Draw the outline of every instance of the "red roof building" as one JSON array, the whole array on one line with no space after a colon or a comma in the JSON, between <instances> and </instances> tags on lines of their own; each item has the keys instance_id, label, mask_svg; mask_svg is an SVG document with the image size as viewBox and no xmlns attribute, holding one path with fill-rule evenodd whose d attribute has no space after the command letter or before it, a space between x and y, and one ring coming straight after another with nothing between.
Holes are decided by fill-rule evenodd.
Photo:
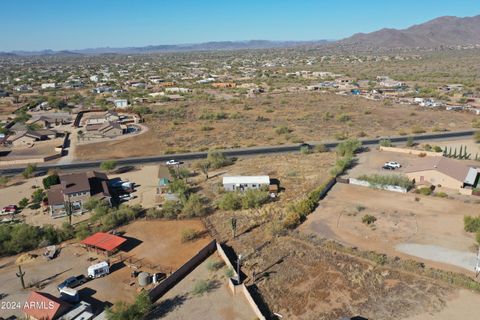
<instances>
[{"instance_id":1,"label":"red roof building","mask_svg":"<svg viewBox=\"0 0 480 320\"><path fill-rule=\"evenodd\" d=\"M98 232L80 242L88 247L92 247L98 249L109 252L109 253L119 248L127 239L122 237L107 233Z\"/></svg>"},{"instance_id":2,"label":"red roof building","mask_svg":"<svg viewBox=\"0 0 480 320\"><path fill-rule=\"evenodd\" d=\"M65 313L71 306L71 305L50 294L41 292L32 291L29 296L23 307L23 311L28 319L45 320L52 320L56 319Z\"/></svg>"}]
</instances>

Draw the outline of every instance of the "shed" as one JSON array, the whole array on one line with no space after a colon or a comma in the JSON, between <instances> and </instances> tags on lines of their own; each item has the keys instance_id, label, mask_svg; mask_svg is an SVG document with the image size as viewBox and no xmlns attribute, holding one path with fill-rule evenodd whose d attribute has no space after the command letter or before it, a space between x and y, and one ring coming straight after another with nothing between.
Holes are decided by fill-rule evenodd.
<instances>
[{"instance_id":1,"label":"shed","mask_svg":"<svg viewBox=\"0 0 480 320\"><path fill-rule=\"evenodd\" d=\"M99 249L108 253L110 253L118 249L123 243L127 241L125 238L111 234L102 232L98 232L80 242L88 247L86 248L94 248L95 250Z\"/></svg>"}]
</instances>

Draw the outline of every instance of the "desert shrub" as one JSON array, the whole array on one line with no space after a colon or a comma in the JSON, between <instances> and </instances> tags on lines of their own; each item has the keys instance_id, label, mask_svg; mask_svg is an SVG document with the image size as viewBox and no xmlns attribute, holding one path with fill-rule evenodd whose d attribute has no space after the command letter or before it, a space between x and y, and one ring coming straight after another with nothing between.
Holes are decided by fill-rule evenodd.
<instances>
[{"instance_id":1,"label":"desert shrub","mask_svg":"<svg viewBox=\"0 0 480 320\"><path fill-rule=\"evenodd\" d=\"M225 264L223 261L219 260L211 260L207 261L206 267L208 271L213 272L218 270L222 268Z\"/></svg>"},{"instance_id":2,"label":"desert shrub","mask_svg":"<svg viewBox=\"0 0 480 320\"><path fill-rule=\"evenodd\" d=\"M188 198L184 204L181 213L182 211L181 215L187 217L200 217L205 215L206 213L206 208L204 205L202 200L199 195L195 194L191 194Z\"/></svg>"},{"instance_id":3,"label":"desert shrub","mask_svg":"<svg viewBox=\"0 0 480 320\"><path fill-rule=\"evenodd\" d=\"M315 152L322 153L327 152L329 151L325 144L319 144L314 147Z\"/></svg>"},{"instance_id":4,"label":"desert shrub","mask_svg":"<svg viewBox=\"0 0 480 320\"><path fill-rule=\"evenodd\" d=\"M5 176L1 176L0 179L0 186L6 186L8 184L9 180L9 178Z\"/></svg>"},{"instance_id":5,"label":"desert shrub","mask_svg":"<svg viewBox=\"0 0 480 320\"><path fill-rule=\"evenodd\" d=\"M360 149L362 145L360 141L357 139L349 139L339 144L338 143L336 150L337 154L342 157L345 156L352 156Z\"/></svg>"},{"instance_id":6,"label":"desert shrub","mask_svg":"<svg viewBox=\"0 0 480 320\"><path fill-rule=\"evenodd\" d=\"M168 188L169 192L176 194L182 199L187 199L191 191L190 186L182 179L175 178L168 184Z\"/></svg>"},{"instance_id":7,"label":"desert shrub","mask_svg":"<svg viewBox=\"0 0 480 320\"><path fill-rule=\"evenodd\" d=\"M480 230L476 232L476 238L475 236L477 243L478 244L480 245Z\"/></svg>"},{"instance_id":8,"label":"desert shrub","mask_svg":"<svg viewBox=\"0 0 480 320\"><path fill-rule=\"evenodd\" d=\"M413 147L414 145L414 141L412 137L408 137L407 139L406 146L409 147Z\"/></svg>"},{"instance_id":9,"label":"desert shrub","mask_svg":"<svg viewBox=\"0 0 480 320\"><path fill-rule=\"evenodd\" d=\"M284 228L290 229L294 229L296 227L302 222L302 218L300 214L299 213L294 211L289 211L291 212L288 212L283 221L283 224Z\"/></svg>"},{"instance_id":10,"label":"desert shrub","mask_svg":"<svg viewBox=\"0 0 480 320\"><path fill-rule=\"evenodd\" d=\"M101 170L110 171L111 171L115 168L117 164L116 161L112 160L108 160L101 162L100 167Z\"/></svg>"},{"instance_id":11,"label":"desert shrub","mask_svg":"<svg viewBox=\"0 0 480 320\"><path fill-rule=\"evenodd\" d=\"M33 164L29 164L22 173L22 174L24 178L28 178L32 177L37 168L37 166Z\"/></svg>"},{"instance_id":12,"label":"desert shrub","mask_svg":"<svg viewBox=\"0 0 480 320\"><path fill-rule=\"evenodd\" d=\"M219 208L223 210L237 210L241 208L242 206L241 198L238 192L226 192L222 197L218 203Z\"/></svg>"},{"instance_id":13,"label":"desert shrub","mask_svg":"<svg viewBox=\"0 0 480 320\"><path fill-rule=\"evenodd\" d=\"M342 174L348 169L352 166L353 162L354 161L352 156L348 155L338 159L337 160L334 167L330 169L330 175L334 177L336 177Z\"/></svg>"},{"instance_id":14,"label":"desert shrub","mask_svg":"<svg viewBox=\"0 0 480 320\"><path fill-rule=\"evenodd\" d=\"M476 232L480 231L480 216L475 217L469 216L464 216L464 227L465 231L470 232Z\"/></svg>"},{"instance_id":15,"label":"desert shrub","mask_svg":"<svg viewBox=\"0 0 480 320\"><path fill-rule=\"evenodd\" d=\"M23 198L19 201L18 205L20 208L24 208L28 206L29 200L25 197Z\"/></svg>"},{"instance_id":16,"label":"desert shrub","mask_svg":"<svg viewBox=\"0 0 480 320\"><path fill-rule=\"evenodd\" d=\"M434 196L442 198L446 198L449 196L444 192L436 192L434 195Z\"/></svg>"},{"instance_id":17,"label":"desert shrub","mask_svg":"<svg viewBox=\"0 0 480 320\"><path fill-rule=\"evenodd\" d=\"M443 151L441 147L436 145L434 146L433 147L433 151L438 153Z\"/></svg>"},{"instance_id":18,"label":"desert shrub","mask_svg":"<svg viewBox=\"0 0 480 320\"><path fill-rule=\"evenodd\" d=\"M376 217L372 215L367 214L362 217L362 223L369 225L374 223L378 220L377 219Z\"/></svg>"},{"instance_id":19,"label":"desert shrub","mask_svg":"<svg viewBox=\"0 0 480 320\"><path fill-rule=\"evenodd\" d=\"M382 139L381 141L380 139L379 145L383 147L391 147L393 146L391 140L389 139Z\"/></svg>"},{"instance_id":20,"label":"desert shrub","mask_svg":"<svg viewBox=\"0 0 480 320\"><path fill-rule=\"evenodd\" d=\"M428 155L426 153L422 152L423 153L419 153L418 156L419 157L425 157Z\"/></svg>"},{"instance_id":21,"label":"desert shrub","mask_svg":"<svg viewBox=\"0 0 480 320\"><path fill-rule=\"evenodd\" d=\"M214 130L214 128L209 126L202 126L201 129L201 131L209 131Z\"/></svg>"},{"instance_id":22,"label":"desert shrub","mask_svg":"<svg viewBox=\"0 0 480 320\"><path fill-rule=\"evenodd\" d=\"M300 149L301 154L310 154L311 152L311 150L309 146L302 146Z\"/></svg>"},{"instance_id":23,"label":"desert shrub","mask_svg":"<svg viewBox=\"0 0 480 320\"><path fill-rule=\"evenodd\" d=\"M135 299L135 302L132 304L128 304L124 302L118 302L111 308L106 308L107 319L112 320L125 320L144 319L147 314L151 311L152 307L152 303L147 290L141 292Z\"/></svg>"},{"instance_id":24,"label":"desert shrub","mask_svg":"<svg viewBox=\"0 0 480 320\"><path fill-rule=\"evenodd\" d=\"M45 195L45 194L43 189L39 188L34 191L31 196L32 203L37 204L38 204L44 199Z\"/></svg>"},{"instance_id":25,"label":"desert shrub","mask_svg":"<svg viewBox=\"0 0 480 320\"><path fill-rule=\"evenodd\" d=\"M418 125L417 125L413 127L412 128L411 130L413 134L419 134L424 133L426 132L424 128Z\"/></svg>"},{"instance_id":26,"label":"desert shrub","mask_svg":"<svg viewBox=\"0 0 480 320\"><path fill-rule=\"evenodd\" d=\"M390 185L394 186L398 186L404 188L408 190L413 186L413 182L407 177L402 175L387 175L373 174L371 175L363 175L357 178L360 180L369 182L373 187L382 187Z\"/></svg>"},{"instance_id":27,"label":"desert shrub","mask_svg":"<svg viewBox=\"0 0 480 320\"><path fill-rule=\"evenodd\" d=\"M288 128L289 127L283 126L279 126L281 127L276 128L275 132L279 135L283 134L287 134L293 131Z\"/></svg>"},{"instance_id":28,"label":"desert shrub","mask_svg":"<svg viewBox=\"0 0 480 320\"><path fill-rule=\"evenodd\" d=\"M258 208L270 200L268 191L256 189L250 189L246 191L245 191L241 197L241 201L242 207L243 209Z\"/></svg>"},{"instance_id":29,"label":"desert shrub","mask_svg":"<svg viewBox=\"0 0 480 320\"><path fill-rule=\"evenodd\" d=\"M269 223L267 223L265 230L267 236L272 237L281 236L285 234L286 228L285 230L285 225L280 221L275 219Z\"/></svg>"},{"instance_id":30,"label":"desert shrub","mask_svg":"<svg viewBox=\"0 0 480 320\"><path fill-rule=\"evenodd\" d=\"M203 295L203 294L208 292L210 288L210 284L208 281L204 280L198 280L194 285L192 292L195 295Z\"/></svg>"},{"instance_id":31,"label":"desert shrub","mask_svg":"<svg viewBox=\"0 0 480 320\"><path fill-rule=\"evenodd\" d=\"M192 241L200 237L201 233L200 231L188 228L182 230L181 235L182 242L185 242Z\"/></svg>"},{"instance_id":32,"label":"desert shrub","mask_svg":"<svg viewBox=\"0 0 480 320\"><path fill-rule=\"evenodd\" d=\"M225 276L229 278L232 278L235 274L234 270L231 268L227 268L225 271Z\"/></svg>"},{"instance_id":33,"label":"desert shrub","mask_svg":"<svg viewBox=\"0 0 480 320\"><path fill-rule=\"evenodd\" d=\"M417 193L424 195L431 195L432 193L432 192L431 188L427 187L423 187L418 189L417 188Z\"/></svg>"},{"instance_id":34,"label":"desert shrub","mask_svg":"<svg viewBox=\"0 0 480 320\"><path fill-rule=\"evenodd\" d=\"M480 143L480 131L476 131L478 132L475 132L474 137L474 139L476 143ZM480 122L480 119L479 120Z\"/></svg>"},{"instance_id":35,"label":"desert shrub","mask_svg":"<svg viewBox=\"0 0 480 320\"><path fill-rule=\"evenodd\" d=\"M206 161L207 161L212 169L216 169L229 165L233 163L233 160L226 157L222 152L218 151L209 151Z\"/></svg>"},{"instance_id":36,"label":"desert shrub","mask_svg":"<svg viewBox=\"0 0 480 320\"><path fill-rule=\"evenodd\" d=\"M476 119L472 120L472 127L475 128L480 128L480 119L478 118L474 118Z\"/></svg>"},{"instance_id":37,"label":"desert shrub","mask_svg":"<svg viewBox=\"0 0 480 320\"><path fill-rule=\"evenodd\" d=\"M336 121L343 122L349 122L347 121L351 120L351 116L345 113L343 113L338 115L337 115L336 119L338 120Z\"/></svg>"}]
</instances>

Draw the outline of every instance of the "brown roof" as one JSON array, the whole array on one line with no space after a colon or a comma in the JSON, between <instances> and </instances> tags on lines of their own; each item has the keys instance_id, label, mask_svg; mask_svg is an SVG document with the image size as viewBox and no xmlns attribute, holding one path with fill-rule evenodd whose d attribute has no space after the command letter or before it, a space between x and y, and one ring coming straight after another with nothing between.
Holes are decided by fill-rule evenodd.
<instances>
[{"instance_id":1,"label":"brown roof","mask_svg":"<svg viewBox=\"0 0 480 320\"><path fill-rule=\"evenodd\" d=\"M64 203L64 195L81 192L90 192L90 196L101 196L110 197L108 186L108 178L106 174L94 171L66 174L60 176L60 184L55 185L50 188L47 193L49 205L59 205Z\"/></svg>"},{"instance_id":2,"label":"brown roof","mask_svg":"<svg viewBox=\"0 0 480 320\"><path fill-rule=\"evenodd\" d=\"M52 320L57 318L66 312L71 306L71 305L48 293L32 291L23 307L23 311L26 315L35 319L48 320Z\"/></svg>"},{"instance_id":3,"label":"brown roof","mask_svg":"<svg viewBox=\"0 0 480 320\"><path fill-rule=\"evenodd\" d=\"M406 168L406 172L415 172L431 170L435 170L453 178L463 183L469 171L470 167L465 165L459 161L443 157L426 157L411 165Z\"/></svg>"}]
</instances>

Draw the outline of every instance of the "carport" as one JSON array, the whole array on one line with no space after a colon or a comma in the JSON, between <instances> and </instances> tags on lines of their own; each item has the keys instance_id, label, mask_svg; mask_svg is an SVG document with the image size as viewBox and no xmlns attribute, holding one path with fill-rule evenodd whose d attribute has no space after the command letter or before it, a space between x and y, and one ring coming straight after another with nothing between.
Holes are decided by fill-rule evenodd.
<instances>
[{"instance_id":1,"label":"carport","mask_svg":"<svg viewBox=\"0 0 480 320\"><path fill-rule=\"evenodd\" d=\"M98 232L81 241L81 243L86 246L87 251L93 251L97 253L104 252L108 256L116 251L123 243L127 241L125 238L111 234L101 232Z\"/></svg>"}]
</instances>

